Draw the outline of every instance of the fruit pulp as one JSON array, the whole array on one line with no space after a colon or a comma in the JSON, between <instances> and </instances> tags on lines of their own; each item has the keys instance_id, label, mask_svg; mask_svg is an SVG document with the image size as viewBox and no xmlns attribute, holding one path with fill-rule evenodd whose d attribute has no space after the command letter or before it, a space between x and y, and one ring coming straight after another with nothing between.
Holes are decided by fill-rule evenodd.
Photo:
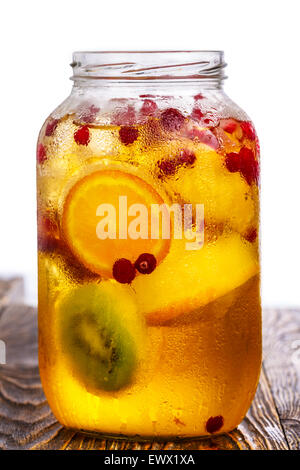
<instances>
[{"instance_id":1,"label":"fruit pulp","mask_svg":"<svg viewBox=\"0 0 300 470\"><path fill-rule=\"evenodd\" d=\"M152 105L153 113L130 126L117 122L109 124L84 123L74 114L49 119L42 129L38 146L37 170L38 192L39 288L39 355L41 379L46 396L57 419L66 427L109 435L175 437L199 436L230 431L241 422L255 394L261 364L261 320L259 286L258 227L258 157L257 142L251 122L220 116L211 126L199 121L200 112L187 116L173 108L159 110L159 105ZM187 240L174 238L172 230L169 237L126 239L120 217L121 209L116 208L116 220L112 222L115 238L96 236L100 202L114 203L125 196L127 203L142 204L149 210L151 204L204 204L204 240L200 249L187 250ZM193 213L191 231L196 227ZM133 222L133 211L126 222Z\"/></svg>"}]
</instances>

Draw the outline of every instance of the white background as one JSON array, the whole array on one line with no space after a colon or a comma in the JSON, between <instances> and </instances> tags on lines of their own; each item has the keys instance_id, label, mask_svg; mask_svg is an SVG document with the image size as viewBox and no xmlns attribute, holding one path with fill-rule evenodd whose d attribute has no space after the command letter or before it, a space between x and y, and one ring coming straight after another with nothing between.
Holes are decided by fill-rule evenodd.
<instances>
[{"instance_id":1,"label":"white background","mask_svg":"<svg viewBox=\"0 0 300 470\"><path fill-rule=\"evenodd\" d=\"M300 72L299 41L299 0L272 1L266 0L179 0L115 0L110 2L98 0L35 0L17 1L9 0L1 4L0 20L1 54L0 119L1 171L0 190L1 212L0 249L0 275L22 274L26 277L27 301L35 302L36 293L35 182L35 147L39 129L46 116L70 93L71 83L68 78L71 74L70 64L72 50L223 49L228 63L225 91L252 117L260 137L262 153L262 233L263 305L300 305L299 269L300 265L300 222L299 218L300 186L300 101L299 80Z\"/></svg>"}]
</instances>

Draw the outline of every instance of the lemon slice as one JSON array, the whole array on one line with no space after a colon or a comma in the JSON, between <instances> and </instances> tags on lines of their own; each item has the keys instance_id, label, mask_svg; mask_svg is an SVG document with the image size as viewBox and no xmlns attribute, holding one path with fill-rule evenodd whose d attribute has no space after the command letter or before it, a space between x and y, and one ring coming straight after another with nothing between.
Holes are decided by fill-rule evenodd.
<instances>
[{"instance_id":1,"label":"lemon slice","mask_svg":"<svg viewBox=\"0 0 300 470\"><path fill-rule=\"evenodd\" d=\"M205 244L201 250L191 251L185 249L185 240L173 240L169 254L161 264L150 275L137 277L133 282L132 286L135 292L139 309L146 317L149 324L161 324L184 313L188 313L213 301L243 284L259 271L259 266L256 249L252 244L246 241L237 233L222 235L213 243Z\"/></svg>"}]
</instances>

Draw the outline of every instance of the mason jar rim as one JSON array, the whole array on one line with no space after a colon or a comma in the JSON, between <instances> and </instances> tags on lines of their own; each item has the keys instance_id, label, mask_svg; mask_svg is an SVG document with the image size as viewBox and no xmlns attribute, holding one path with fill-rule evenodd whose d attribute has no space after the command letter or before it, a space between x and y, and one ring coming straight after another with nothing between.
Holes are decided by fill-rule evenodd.
<instances>
[{"instance_id":1,"label":"mason jar rim","mask_svg":"<svg viewBox=\"0 0 300 470\"><path fill-rule=\"evenodd\" d=\"M140 80L144 81L185 80L208 80L220 82L225 78L224 73L224 69L227 65L224 61L224 52L219 50L148 50L146 51L77 51L73 53L73 60L71 64L73 71L73 80L77 81L89 79L100 80L135 81Z\"/></svg>"}]
</instances>

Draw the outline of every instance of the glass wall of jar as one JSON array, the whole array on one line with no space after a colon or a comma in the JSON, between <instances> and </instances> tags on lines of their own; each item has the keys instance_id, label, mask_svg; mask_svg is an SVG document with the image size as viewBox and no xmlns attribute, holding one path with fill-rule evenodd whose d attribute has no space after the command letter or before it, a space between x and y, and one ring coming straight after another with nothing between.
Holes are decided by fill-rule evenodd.
<instances>
[{"instance_id":1,"label":"glass wall of jar","mask_svg":"<svg viewBox=\"0 0 300 470\"><path fill-rule=\"evenodd\" d=\"M39 356L41 377L46 396L57 419L66 427L112 435L172 438L205 435L230 431L241 422L254 396L259 376L261 360L261 315L259 285L259 145L254 127L248 116L223 93L224 66L223 52L215 51L169 52L77 52L72 59L74 85L70 95L50 116L42 126L37 147L38 235L39 265Z\"/></svg>"}]
</instances>

